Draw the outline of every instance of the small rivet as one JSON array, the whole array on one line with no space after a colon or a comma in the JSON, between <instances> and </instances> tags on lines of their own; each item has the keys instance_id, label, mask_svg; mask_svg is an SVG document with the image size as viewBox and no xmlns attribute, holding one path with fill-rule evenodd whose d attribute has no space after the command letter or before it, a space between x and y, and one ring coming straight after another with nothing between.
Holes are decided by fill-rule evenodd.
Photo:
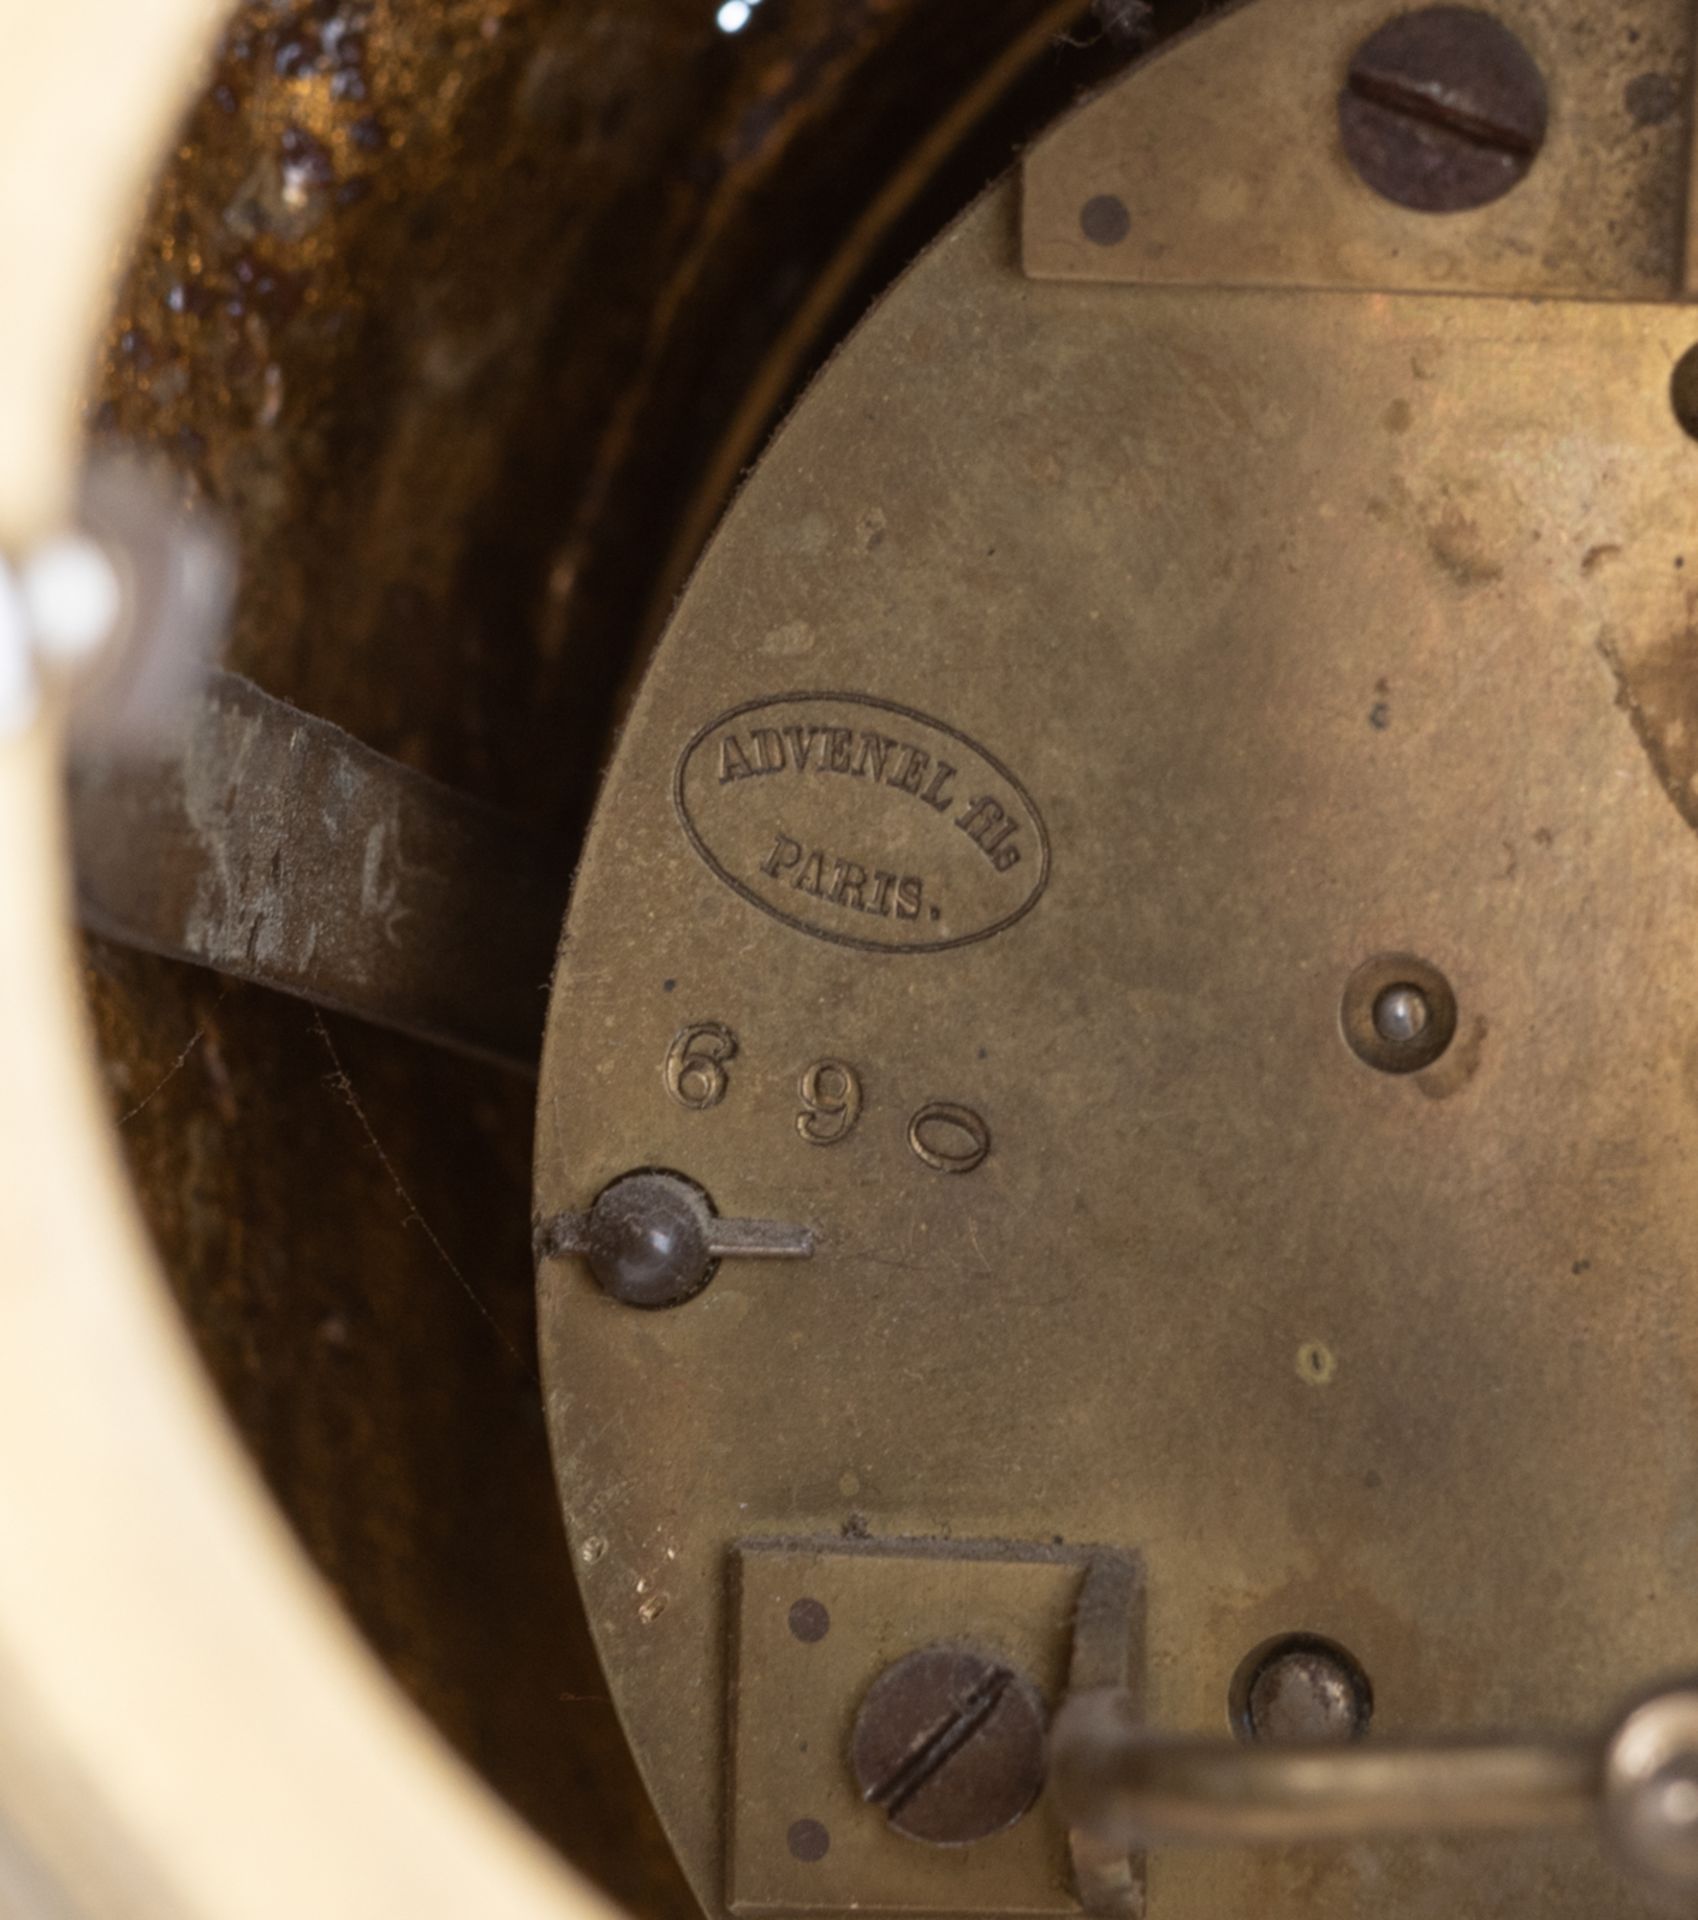
<instances>
[{"instance_id":1,"label":"small rivet","mask_svg":"<svg viewBox=\"0 0 1698 1920\"><path fill-rule=\"evenodd\" d=\"M595 1279L610 1296L628 1306L653 1309L674 1306L694 1296L711 1277L715 1263L709 1249L710 1212L704 1197L680 1177L666 1173L640 1173L625 1177L603 1190L591 1209L586 1254Z\"/></svg>"},{"instance_id":2,"label":"small rivet","mask_svg":"<svg viewBox=\"0 0 1698 1920\"><path fill-rule=\"evenodd\" d=\"M1346 1744L1364 1736L1372 1716L1372 1689L1360 1664L1342 1646L1313 1634L1291 1634L1260 1645L1241 1665L1231 1687L1231 1718L1240 1738L1255 1743L1298 1744Z\"/></svg>"},{"instance_id":3,"label":"small rivet","mask_svg":"<svg viewBox=\"0 0 1698 1920\"><path fill-rule=\"evenodd\" d=\"M1373 957L1355 970L1346 986L1339 1015L1344 1038L1363 1063L1385 1074L1413 1074L1433 1065L1447 1051L1457 1032L1458 1012L1455 995L1444 975L1429 963L1411 954L1390 954Z\"/></svg>"},{"instance_id":4,"label":"small rivet","mask_svg":"<svg viewBox=\"0 0 1698 1920\"><path fill-rule=\"evenodd\" d=\"M1431 1009L1425 997L1418 988L1404 983L1387 988L1379 997L1374 1008L1374 1025L1381 1038L1391 1045L1407 1046L1419 1039L1431 1022Z\"/></svg>"}]
</instances>

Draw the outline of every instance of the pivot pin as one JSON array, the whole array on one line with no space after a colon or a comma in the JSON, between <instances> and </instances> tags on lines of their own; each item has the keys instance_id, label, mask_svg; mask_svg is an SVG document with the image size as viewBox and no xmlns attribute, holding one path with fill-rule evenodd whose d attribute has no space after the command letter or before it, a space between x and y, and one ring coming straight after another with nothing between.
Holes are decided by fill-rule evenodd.
<instances>
[{"instance_id":1,"label":"pivot pin","mask_svg":"<svg viewBox=\"0 0 1698 1920\"><path fill-rule=\"evenodd\" d=\"M722 1258L810 1258L815 1247L811 1228L776 1221L721 1218L702 1189L682 1176L668 1171L644 1170L623 1176L604 1188L587 1213L563 1213L543 1223L537 1234L537 1258L543 1260L573 1253L585 1257L597 1282L612 1298L632 1307L655 1309L679 1305L706 1287Z\"/></svg>"}]
</instances>

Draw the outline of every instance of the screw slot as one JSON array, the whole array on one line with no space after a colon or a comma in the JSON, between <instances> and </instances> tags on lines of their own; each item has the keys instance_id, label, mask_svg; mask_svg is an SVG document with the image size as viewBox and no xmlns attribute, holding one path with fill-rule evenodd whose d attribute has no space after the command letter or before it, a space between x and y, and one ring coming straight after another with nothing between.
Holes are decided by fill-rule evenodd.
<instances>
[{"instance_id":1,"label":"screw slot","mask_svg":"<svg viewBox=\"0 0 1698 1920\"><path fill-rule=\"evenodd\" d=\"M1392 1074L1409 1074L1433 1065L1454 1040L1458 1019L1455 995L1448 981L1435 967L1413 955L1391 954L1375 957L1356 970L1346 987L1340 1017L1344 1038L1358 1058L1375 1070Z\"/></svg>"},{"instance_id":2,"label":"screw slot","mask_svg":"<svg viewBox=\"0 0 1698 1920\"><path fill-rule=\"evenodd\" d=\"M1284 1634L1259 1644L1239 1665L1229 1688L1228 1714L1234 1732L1245 1743L1347 1744L1365 1737L1373 1712L1373 1690L1366 1673L1352 1653L1330 1639L1311 1633Z\"/></svg>"}]
</instances>

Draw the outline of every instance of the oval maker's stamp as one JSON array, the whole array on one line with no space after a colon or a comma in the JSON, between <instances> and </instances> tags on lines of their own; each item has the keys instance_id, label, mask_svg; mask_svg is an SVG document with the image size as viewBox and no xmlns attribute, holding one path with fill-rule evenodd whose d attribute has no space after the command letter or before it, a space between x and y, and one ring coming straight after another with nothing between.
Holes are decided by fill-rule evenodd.
<instances>
[{"instance_id":1,"label":"oval maker's stamp","mask_svg":"<svg viewBox=\"0 0 1698 1920\"><path fill-rule=\"evenodd\" d=\"M940 951L982 941L1014 924L1033 908L1049 880L1050 848L1043 821L1029 794L1008 767L958 729L912 709L862 693L787 693L744 703L705 725L686 745L677 764L673 791L679 818L696 852L727 886L781 922L820 939L879 951Z\"/></svg>"}]
</instances>

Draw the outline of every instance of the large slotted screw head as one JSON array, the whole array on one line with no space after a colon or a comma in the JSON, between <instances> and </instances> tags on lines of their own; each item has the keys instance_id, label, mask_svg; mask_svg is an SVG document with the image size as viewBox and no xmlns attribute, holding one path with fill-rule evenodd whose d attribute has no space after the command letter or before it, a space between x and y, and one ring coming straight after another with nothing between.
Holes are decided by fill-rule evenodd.
<instances>
[{"instance_id":1,"label":"large slotted screw head","mask_svg":"<svg viewBox=\"0 0 1698 1920\"><path fill-rule=\"evenodd\" d=\"M1540 69L1516 35L1493 15L1468 6L1438 5L1397 16L1370 37L1355 53L1337 107L1346 156L1367 184L1401 206L1422 212L1453 213L1479 208L1504 195L1527 174L1545 141L1549 114L1548 94Z\"/></svg>"},{"instance_id":2,"label":"large slotted screw head","mask_svg":"<svg viewBox=\"0 0 1698 1920\"><path fill-rule=\"evenodd\" d=\"M851 1764L863 1799L882 1808L892 1829L914 1839L941 1846L960 1846L987 1839L1016 1824L1037 1798L1045 1777L1045 1706L1037 1687L1010 1665L967 1648L939 1644L910 1654L888 1667L869 1688L856 1717L851 1743Z\"/></svg>"}]
</instances>

